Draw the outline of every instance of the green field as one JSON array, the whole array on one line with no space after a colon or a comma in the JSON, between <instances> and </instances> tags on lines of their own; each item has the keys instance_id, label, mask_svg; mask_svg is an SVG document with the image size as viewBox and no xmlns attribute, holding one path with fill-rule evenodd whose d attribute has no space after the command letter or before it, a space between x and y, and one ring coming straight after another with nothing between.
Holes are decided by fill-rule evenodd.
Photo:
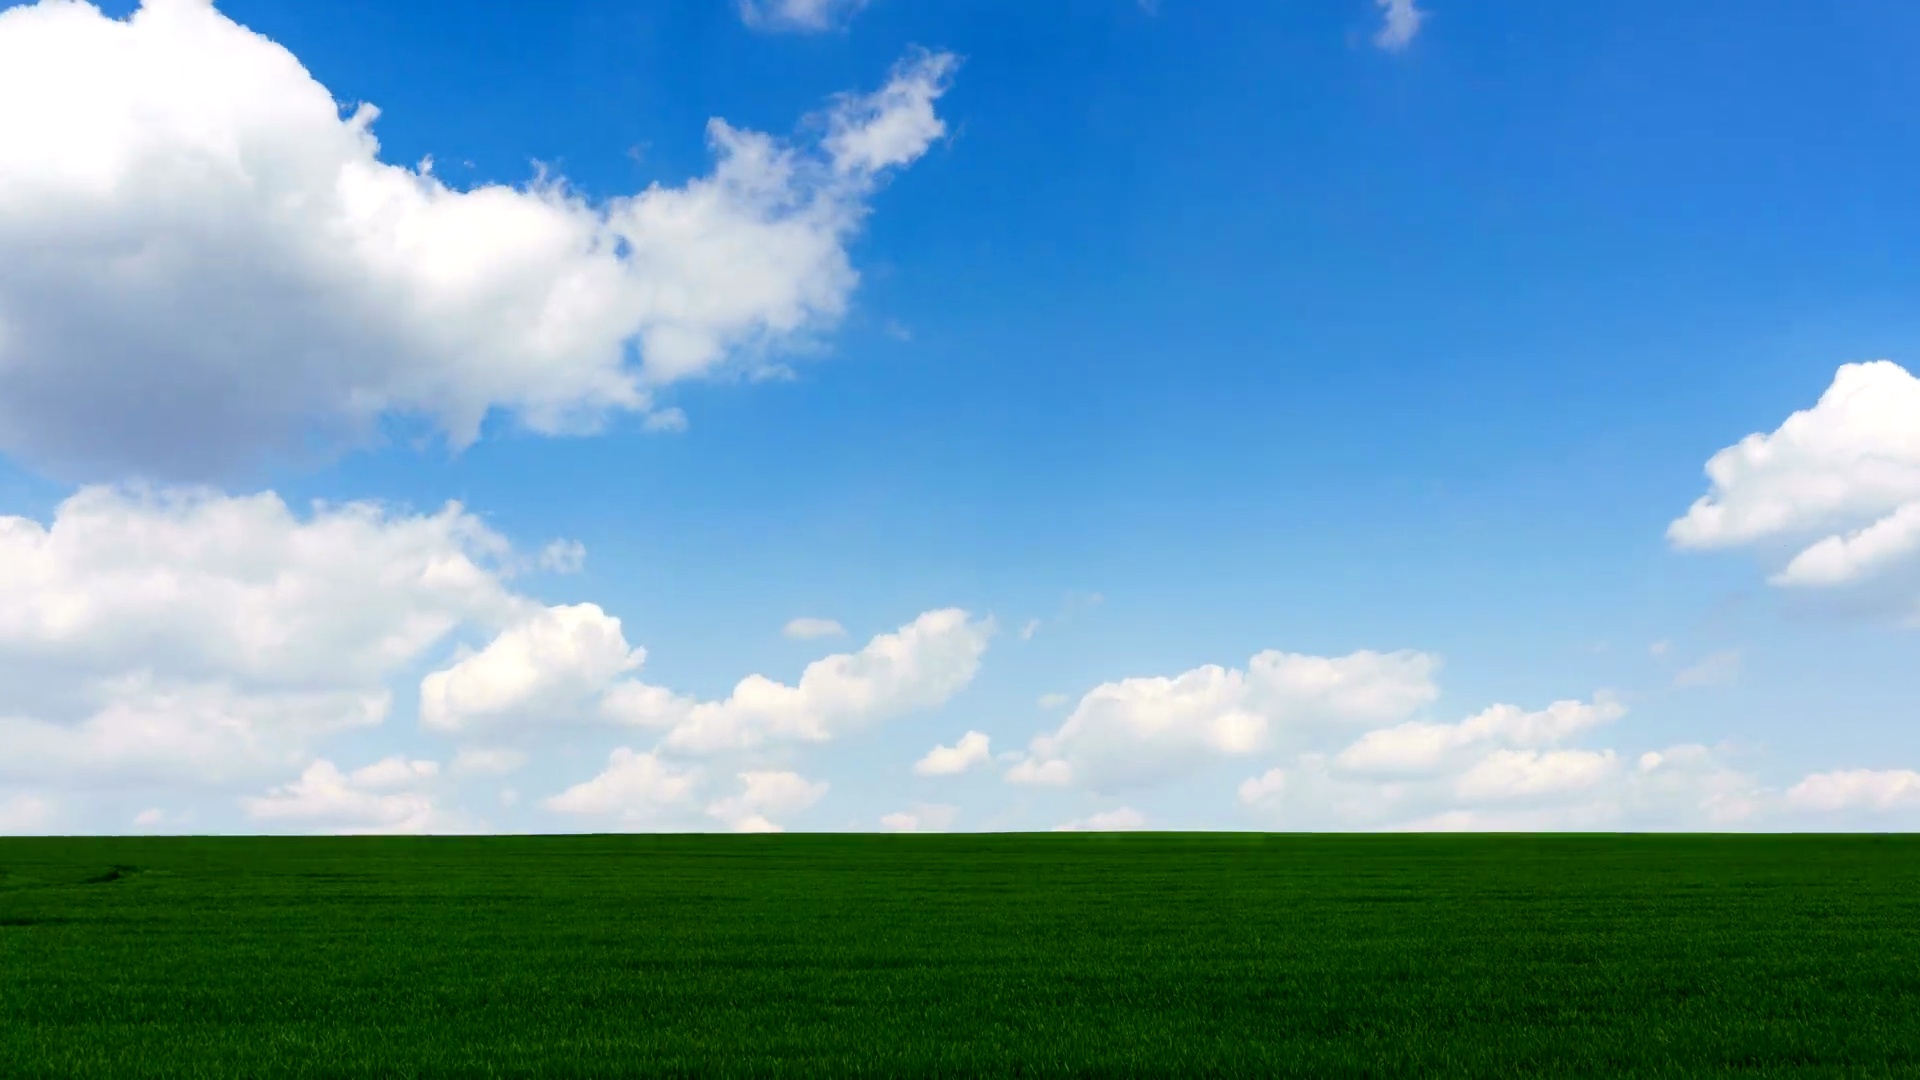
<instances>
[{"instance_id":1,"label":"green field","mask_svg":"<svg viewBox=\"0 0 1920 1080\"><path fill-rule=\"evenodd\" d=\"M1213 1075L1382 1076L1471 1075L1920 1075L1920 838L1906 837L1061 835L0 840L0 1076Z\"/></svg>"}]
</instances>

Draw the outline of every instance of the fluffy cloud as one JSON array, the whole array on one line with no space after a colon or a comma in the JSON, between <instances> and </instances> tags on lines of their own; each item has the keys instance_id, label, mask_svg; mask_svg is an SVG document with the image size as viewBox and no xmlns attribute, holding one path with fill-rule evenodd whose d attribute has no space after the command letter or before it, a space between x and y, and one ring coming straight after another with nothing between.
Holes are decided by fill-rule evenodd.
<instances>
[{"instance_id":1,"label":"fluffy cloud","mask_svg":"<svg viewBox=\"0 0 1920 1080\"><path fill-rule=\"evenodd\" d=\"M402 790L437 775L436 763L390 758L345 775L332 762L322 759L310 764L294 782L274 789L264 796L243 798L242 806L250 820L266 824L288 824L345 833L406 833L459 831L461 822L439 810L430 794L415 790Z\"/></svg>"},{"instance_id":2,"label":"fluffy cloud","mask_svg":"<svg viewBox=\"0 0 1920 1080\"><path fill-rule=\"evenodd\" d=\"M87 688L91 703L74 722L27 717L0 717L0 742L9 748L0 776L54 778L76 785L149 784L216 786L233 783L304 759L307 746L328 734L382 723L390 700L387 692L243 693L222 682L158 684L143 672L102 681Z\"/></svg>"},{"instance_id":3,"label":"fluffy cloud","mask_svg":"<svg viewBox=\"0 0 1920 1080\"><path fill-rule=\"evenodd\" d=\"M1524 799L1546 795L1559 796L1587 791L1603 783L1619 771L1619 764L1613 752L1569 749L1548 751L1503 749L1494 751L1468 768L1456 783L1456 794L1463 800L1473 802Z\"/></svg>"},{"instance_id":4,"label":"fluffy cloud","mask_svg":"<svg viewBox=\"0 0 1920 1080\"><path fill-rule=\"evenodd\" d=\"M1241 802L1265 822L1289 828L1463 830L1719 829L1754 826L1774 819L1779 802L1750 775L1729 763L1723 751L1687 744L1641 755L1631 767L1615 750L1572 747L1516 747L1510 737L1480 740L1468 749L1454 744L1420 759L1421 769L1374 772L1343 767L1337 758L1315 753L1302 754L1288 770L1273 769L1240 785ZM1552 739L1525 739L1546 744L1573 736L1570 730Z\"/></svg>"},{"instance_id":5,"label":"fluffy cloud","mask_svg":"<svg viewBox=\"0 0 1920 1080\"><path fill-rule=\"evenodd\" d=\"M892 813L882 817L879 822L885 832L944 832L951 828L958 816L958 807L945 804L915 804L911 810Z\"/></svg>"},{"instance_id":6,"label":"fluffy cloud","mask_svg":"<svg viewBox=\"0 0 1920 1080\"><path fill-rule=\"evenodd\" d=\"M424 727L454 733L511 720L549 720L578 715L616 677L641 665L645 651L628 647L619 621L592 603L548 607L530 613L524 621L505 629L485 648L425 677L420 687L420 716Z\"/></svg>"},{"instance_id":7,"label":"fluffy cloud","mask_svg":"<svg viewBox=\"0 0 1920 1080\"><path fill-rule=\"evenodd\" d=\"M1055 826L1053 831L1095 831L1099 832L1140 830L1146 826L1145 816L1130 808L1123 807L1112 811L1102 812Z\"/></svg>"},{"instance_id":8,"label":"fluffy cloud","mask_svg":"<svg viewBox=\"0 0 1920 1080\"><path fill-rule=\"evenodd\" d=\"M845 250L883 176L918 157L945 131L933 108L956 64L947 54L909 56L876 94L837 97L818 124L821 140L797 146L713 120L707 131L717 161L708 175L593 204L550 176L522 186L448 187L429 171L381 161L369 104L348 113L286 49L232 22L203 0L150 0L125 21L64 0L0 10L0 323L0 451L70 472L191 479L223 473L266 451L288 454L366 436L383 416L421 417L461 447L495 411L540 434L591 432L616 412L654 413L667 428L680 418L653 401L662 385L764 361L769 351L835 323L857 282Z\"/></svg>"},{"instance_id":9,"label":"fluffy cloud","mask_svg":"<svg viewBox=\"0 0 1920 1080\"><path fill-rule=\"evenodd\" d=\"M1884 811L1920 807L1920 773L1910 770L1881 770L1853 769L1808 775L1785 793L1788 804L1796 809L1818 813L1832 813L1846 811Z\"/></svg>"},{"instance_id":10,"label":"fluffy cloud","mask_svg":"<svg viewBox=\"0 0 1920 1080\"><path fill-rule=\"evenodd\" d=\"M1794 413L1772 434L1755 433L1712 456L1706 467L1711 489L1667 529L1670 540L1681 548L1701 549L1760 544L1796 551L1772 580L1778 585L1809 587L1880 581L1893 571L1913 568L1920 545L1920 381L1893 362L1879 361L1844 365L1814 407Z\"/></svg>"},{"instance_id":11,"label":"fluffy cloud","mask_svg":"<svg viewBox=\"0 0 1920 1080\"><path fill-rule=\"evenodd\" d=\"M699 754L752 750L776 741L824 742L896 716L941 705L973 679L992 631L991 620L975 620L958 608L926 612L894 633L877 635L860 651L829 656L808 665L794 686L756 674L742 679L726 699L705 702L631 677L645 653L628 645L617 619L591 604L531 609L479 651L468 653L422 679L421 718L427 728L448 733L488 732L505 737L545 724L595 722L661 729L664 749Z\"/></svg>"},{"instance_id":12,"label":"fluffy cloud","mask_svg":"<svg viewBox=\"0 0 1920 1080\"><path fill-rule=\"evenodd\" d=\"M693 754L752 749L771 741L823 742L899 715L942 705L973 679L993 630L991 620L975 620L959 608L926 612L896 632L878 635L858 652L833 655L808 665L795 685L790 686L756 674L741 680L725 700L701 702L633 681L618 683L607 692L606 714L626 722L665 728L664 746Z\"/></svg>"},{"instance_id":13,"label":"fluffy cloud","mask_svg":"<svg viewBox=\"0 0 1920 1080\"><path fill-rule=\"evenodd\" d=\"M742 787L737 794L716 801L706 808L709 815L727 823L736 832L781 832L781 827L770 816L787 816L811 807L827 793L829 786L825 781L816 782L789 771L750 771L737 774Z\"/></svg>"},{"instance_id":14,"label":"fluffy cloud","mask_svg":"<svg viewBox=\"0 0 1920 1080\"><path fill-rule=\"evenodd\" d=\"M227 496L201 490L145 491L87 487L60 504L49 522L0 516L0 679L9 688L0 734L8 748L0 771L100 782L184 781L218 785L285 769L307 760L310 743L332 732L380 724L392 706L390 680L466 627L492 628L518 620L536 606L511 590L505 578L513 554L508 543L454 503L432 514L396 513L373 504L319 505L299 516L274 495Z\"/></svg>"},{"instance_id":15,"label":"fluffy cloud","mask_svg":"<svg viewBox=\"0 0 1920 1080\"><path fill-rule=\"evenodd\" d=\"M1220 757L1245 756L1270 749L1278 735L1298 736L1315 729L1400 718L1434 699L1437 657L1415 652L1380 653L1368 651L1332 658L1267 651L1254 656L1244 671L1209 664L1174 677L1132 678L1104 684L1086 693L1058 731L1034 738L1026 758L1007 774L1010 781L1036 783L1076 783L1104 792L1157 782Z\"/></svg>"},{"instance_id":16,"label":"fluffy cloud","mask_svg":"<svg viewBox=\"0 0 1920 1080\"><path fill-rule=\"evenodd\" d=\"M18 516L0 516L0 657L94 670L162 669L184 677L230 676L275 686L311 686L372 679L416 658L465 621L493 622L509 617L525 605L503 583L498 565L510 553L507 542L455 503L433 514L394 514L375 504L318 505L302 520L275 495L227 496L200 489L144 492L97 487L82 489L59 505L49 525Z\"/></svg>"},{"instance_id":17,"label":"fluffy cloud","mask_svg":"<svg viewBox=\"0 0 1920 1080\"><path fill-rule=\"evenodd\" d=\"M816 33L844 26L850 19L869 4L871 0L739 0L739 10L744 23L756 29L808 33Z\"/></svg>"},{"instance_id":18,"label":"fluffy cloud","mask_svg":"<svg viewBox=\"0 0 1920 1080\"><path fill-rule=\"evenodd\" d=\"M642 827L655 826L686 812L698 783L698 776L690 770L675 767L654 753L640 753L624 746L613 751L606 768L597 775L543 801L544 808L564 814L614 818L623 823Z\"/></svg>"},{"instance_id":19,"label":"fluffy cloud","mask_svg":"<svg viewBox=\"0 0 1920 1080\"><path fill-rule=\"evenodd\" d=\"M1374 0L1382 13L1382 23L1373 40L1379 48L1392 52L1397 52L1409 46L1417 35L1428 13L1417 8L1414 0Z\"/></svg>"},{"instance_id":20,"label":"fluffy cloud","mask_svg":"<svg viewBox=\"0 0 1920 1080\"><path fill-rule=\"evenodd\" d=\"M806 641L824 638L845 636L846 630L840 623L831 619L808 617L798 617L789 621L783 628L783 635L789 639Z\"/></svg>"},{"instance_id":21,"label":"fluffy cloud","mask_svg":"<svg viewBox=\"0 0 1920 1080\"><path fill-rule=\"evenodd\" d=\"M982 733L970 730L952 747L937 745L912 767L916 774L926 776L944 776L962 773L975 766L984 764L991 760L989 737Z\"/></svg>"},{"instance_id":22,"label":"fluffy cloud","mask_svg":"<svg viewBox=\"0 0 1920 1080\"><path fill-rule=\"evenodd\" d=\"M1334 758L1336 765L1348 773L1384 777L1418 777L1458 767L1490 748L1532 748L1550 746L1622 716L1626 709L1612 698L1600 697L1590 704L1572 700L1559 701L1532 713L1512 705L1496 705L1454 725L1412 721L1366 733Z\"/></svg>"}]
</instances>

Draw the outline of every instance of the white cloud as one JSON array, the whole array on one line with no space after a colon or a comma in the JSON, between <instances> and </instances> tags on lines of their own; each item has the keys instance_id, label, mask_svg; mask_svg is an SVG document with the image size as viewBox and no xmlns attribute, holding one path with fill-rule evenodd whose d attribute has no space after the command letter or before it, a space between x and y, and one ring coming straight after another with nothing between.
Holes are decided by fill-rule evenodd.
<instances>
[{"instance_id":1,"label":"white cloud","mask_svg":"<svg viewBox=\"0 0 1920 1080\"><path fill-rule=\"evenodd\" d=\"M1145 816L1130 808L1123 807L1116 810L1098 813L1055 826L1053 831L1095 831L1099 832L1139 830L1146 826Z\"/></svg>"},{"instance_id":2,"label":"white cloud","mask_svg":"<svg viewBox=\"0 0 1920 1080\"><path fill-rule=\"evenodd\" d=\"M1820 813L1832 813L1844 811L1884 811L1920 807L1920 772L1909 770L1884 770L1855 769L1833 771L1808 775L1786 792L1787 803L1796 809Z\"/></svg>"},{"instance_id":3,"label":"white cloud","mask_svg":"<svg viewBox=\"0 0 1920 1080\"><path fill-rule=\"evenodd\" d=\"M1698 744L1683 744L1641 754L1632 773L1624 778L1620 799L1623 824L1638 828L1685 828L1701 823L1716 829L1738 826L1758 819L1774 810L1775 796L1764 789L1755 778L1730 764L1722 751Z\"/></svg>"},{"instance_id":4,"label":"white cloud","mask_svg":"<svg viewBox=\"0 0 1920 1080\"><path fill-rule=\"evenodd\" d=\"M823 742L887 719L943 704L973 679L993 629L991 620L974 620L962 609L944 609L925 613L896 632L876 636L861 651L830 656L808 665L795 685L790 686L756 674L741 680L725 700L700 702L633 681L617 684L608 692L606 713L626 722L668 728L663 744L676 750L697 753L752 749L772 740Z\"/></svg>"},{"instance_id":5,"label":"white cloud","mask_svg":"<svg viewBox=\"0 0 1920 1080\"><path fill-rule=\"evenodd\" d=\"M538 559L539 567L548 571L561 574L570 574L579 572L584 566L586 550L583 544L574 540L554 540L543 548Z\"/></svg>"},{"instance_id":6,"label":"white cloud","mask_svg":"<svg viewBox=\"0 0 1920 1080\"><path fill-rule=\"evenodd\" d=\"M48 800L40 796L27 794L16 794L0 799L0 835L41 834L50 831L57 818L54 805Z\"/></svg>"},{"instance_id":7,"label":"white cloud","mask_svg":"<svg viewBox=\"0 0 1920 1080\"><path fill-rule=\"evenodd\" d=\"M243 798L242 807L251 820L267 823L289 823L341 833L411 833L456 831L461 823L439 810L430 794L416 790L391 790L431 778L438 770L433 762L408 762L394 757L345 775L332 762L320 758L307 767L295 781L260 796Z\"/></svg>"},{"instance_id":8,"label":"white cloud","mask_svg":"<svg viewBox=\"0 0 1920 1080\"><path fill-rule=\"evenodd\" d=\"M114 672L146 666L186 677L230 676L283 687L371 680L419 657L465 621L492 622L508 618L524 604L502 582L498 566L509 553L508 543L455 503L431 515L395 515L374 504L318 505L302 520L275 495L227 496L204 490L135 491L90 486L61 502L48 526L28 518L0 516L0 656Z\"/></svg>"},{"instance_id":9,"label":"white cloud","mask_svg":"<svg viewBox=\"0 0 1920 1080\"><path fill-rule=\"evenodd\" d=\"M1271 801L1284 794L1286 787L1286 775L1283 769L1273 768L1258 776L1244 781L1238 788L1238 798L1242 804L1252 806Z\"/></svg>"},{"instance_id":10,"label":"white cloud","mask_svg":"<svg viewBox=\"0 0 1920 1080\"><path fill-rule=\"evenodd\" d=\"M1031 640L1036 635L1043 622L1037 618L1029 618L1021 627L1018 633L1019 638L1023 641Z\"/></svg>"},{"instance_id":11,"label":"white cloud","mask_svg":"<svg viewBox=\"0 0 1920 1080\"><path fill-rule=\"evenodd\" d=\"M769 815L786 816L797 813L814 805L828 792L829 784L823 781L816 782L789 771L750 771L737 774L742 786L739 793L712 803L707 809L709 815L727 823L737 832L769 832L782 830Z\"/></svg>"},{"instance_id":12,"label":"white cloud","mask_svg":"<svg viewBox=\"0 0 1920 1080\"><path fill-rule=\"evenodd\" d=\"M1726 685L1736 680L1742 667L1742 652L1737 649L1723 649L1708 654L1693 664L1676 673L1674 677L1675 686L1696 687Z\"/></svg>"},{"instance_id":13,"label":"white cloud","mask_svg":"<svg viewBox=\"0 0 1920 1080\"><path fill-rule=\"evenodd\" d=\"M158 683L142 671L90 683L75 697L78 713L53 720L20 716L0 717L0 743L8 747L0 775L79 785L168 785L218 786L236 782L303 760L306 747L327 734L382 723L390 700L386 692L244 693L221 681Z\"/></svg>"},{"instance_id":14,"label":"white cloud","mask_svg":"<svg viewBox=\"0 0 1920 1080\"><path fill-rule=\"evenodd\" d=\"M761 30L815 33L844 27L851 19L869 4L872 0L738 0L739 11L744 22L750 27Z\"/></svg>"},{"instance_id":15,"label":"white cloud","mask_svg":"<svg viewBox=\"0 0 1920 1080\"><path fill-rule=\"evenodd\" d=\"M49 0L0 11L0 280L0 452L66 472L196 479L231 472L266 451L286 455L366 438L383 416L428 420L457 448L474 440L491 412L545 435L593 431L615 413L677 417L654 403L663 385L745 367L838 321L858 280L845 250L884 174L919 157L945 130L933 109L956 65L947 54L915 54L896 67L881 91L835 98L817 125L821 141L797 146L711 120L712 172L682 184L592 203L555 178L458 190L420 169L380 161L369 104L348 115L291 53L203 3L155 0L121 21L85 5Z\"/></svg>"},{"instance_id":16,"label":"white cloud","mask_svg":"<svg viewBox=\"0 0 1920 1080\"><path fill-rule=\"evenodd\" d=\"M347 777L349 783L354 787L378 791L410 787L437 776L440 770L439 763L429 760L411 760L399 755L393 755L356 770Z\"/></svg>"},{"instance_id":17,"label":"white cloud","mask_svg":"<svg viewBox=\"0 0 1920 1080\"><path fill-rule=\"evenodd\" d=\"M1786 544L1800 549L1771 580L1782 586L1835 586L1882 577L1894 568L1920 562L1912 557L1920 550L1920 381L1894 363L1880 361L1842 366L1815 406L1795 413L1770 434L1754 433L1714 455L1705 467L1712 488L1667 529L1670 540L1680 548L1714 548L1753 544Z\"/></svg>"},{"instance_id":18,"label":"white cloud","mask_svg":"<svg viewBox=\"0 0 1920 1080\"><path fill-rule=\"evenodd\" d=\"M618 620L591 603L543 608L503 631L487 647L425 677L420 686L420 718L424 727L449 733L512 721L539 722L576 717L593 702L614 678L643 664L644 650L629 647Z\"/></svg>"},{"instance_id":19,"label":"white cloud","mask_svg":"<svg viewBox=\"0 0 1920 1080\"><path fill-rule=\"evenodd\" d=\"M792 687L756 673L741 680L725 700L703 702L625 675L641 665L645 651L628 646L618 621L591 603L534 610L480 651L461 656L448 667L430 674L421 683L421 719L428 729L455 733L485 728L502 733L536 724L601 722L663 729L663 747L700 754L754 749L772 741L824 742L886 719L942 704L972 680L992 631L991 620L974 620L958 608L930 611L893 633L877 635L860 651L829 656L809 664Z\"/></svg>"},{"instance_id":20,"label":"white cloud","mask_svg":"<svg viewBox=\"0 0 1920 1080\"><path fill-rule=\"evenodd\" d=\"M519 563L506 540L454 503L430 514L396 512L372 503L320 504L299 515L272 493L232 497L203 489L138 490L90 487L61 502L48 521L0 516L0 682L8 687L7 711L0 714L0 774L27 774L62 784L187 784L205 788L257 782L312 760L314 744L333 733L382 724L393 705L391 684L464 629L494 630L542 609L510 589L507 577Z\"/></svg>"},{"instance_id":21,"label":"white cloud","mask_svg":"<svg viewBox=\"0 0 1920 1080\"><path fill-rule=\"evenodd\" d=\"M166 823L166 814L159 808L153 807L141 810L133 817L133 824L140 828L157 828Z\"/></svg>"},{"instance_id":22,"label":"white cloud","mask_svg":"<svg viewBox=\"0 0 1920 1080\"><path fill-rule=\"evenodd\" d=\"M887 814L880 819L882 830L890 832L947 832L958 818L958 807L945 804L915 804L911 811L904 811Z\"/></svg>"},{"instance_id":23,"label":"white cloud","mask_svg":"<svg viewBox=\"0 0 1920 1080\"><path fill-rule=\"evenodd\" d=\"M1620 773L1619 763L1613 751L1591 751L1570 749L1549 751L1501 749L1493 751L1467 769L1457 782L1456 791L1461 799L1469 801L1492 801L1563 795L1588 791Z\"/></svg>"},{"instance_id":24,"label":"white cloud","mask_svg":"<svg viewBox=\"0 0 1920 1080\"><path fill-rule=\"evenodd\" d=\"M845 628L837 621L831 619L811 617L798 617L789 621L783 628L783 635L789 639L805 641L842 636L846 634Z\"/></svg>"},{"instance_id":25,"label":"white cloud","mask_svg":"<svg viewBox=\"0 0 1920 1080\"><path fill-rule=\"evenodd\" d=\"M607 766L601 773L543 801L544 808L564 814L607 817L638 826L658 825L688 811L699 778L692 770L677 769L654 753L640 753L624 746L611 752Z\"/></svg>"},{"instance_id":26,"label":"white cloud","mask_svg":"<svg viewBox=\"0 0 1920 1080\"><path fill-rule=\"evenodd\" d=\"M1428 13L1416 7L1415 0L1374 0L1382 13L1382 25L1373 39L1375 44L1384 50L1396 52L1407 48L1417 35Z\"/></svg>"},{"instance_id":27,"label":"white cloud","mask_svg":"<svg viewBox=\"0 0 1920 1080\"><path fill-rule=\"evenodd\" d=\"M1432 680L1438 658L1415 652L1378 653L1364 650L1339 659L1268 651L1254 656L1245 672L1209 664L1174 677L1133 678L1103 684L1086 693L1058 731L1034 738L1027 759L1007 774L1009 781L1044 783L1075 782L1101 792L1163 781L1215 758L1250 755L1270 748L1277 734L1296 735L1324 726L1396 719L1433 700L1437 692Z\"/></svg>"},{"instance_id":28,"label":"white cloud","mask_svg":"<svg viewBox=\"0 0 1920 1080\"><path fill-rule=\"evenodd\" d=\"M953 747L938 745L912 766L916 774L926 776L942 776L959 774L990 761L989 737L981 732L969 730Z\"/></svg>"},{"instance_id":29,"label":"white cloud","mask_svg":"<svg viewBox=\"0 0 1920 1080\"><path fill-rule=\"evenodd\" d=\"M1336 754L1311 749L1240 784L1238 801L1262 817L1298 829L1647 829L1743 827L1769 818L1775 801L1752 776L1730 765L1723 751L1690 744L1642 754L1631 767L1615 749L1570 746L1626 713L1622 704L1602 693L1589 702L1562 700L1536 712L1499 704L1451 725L1413 720L1364 733Z\"/></svg>"},{"instance_id":30,"label":"white cloud","mask_svg":"<svg viewBox=\"0 0 1920 1080\"><path fill-rule=\"evenodd\" d=\"M1065 706L1072 700L1069 695L1058 693L1048 693L1040 696L1036 702L1041 709L1051 710Z\"/></svg>"},{"instance_id":31,"label":"white cloud","mask_svg":"<svg viewBox=\"0 0 1920 1080\"><path fill-rule=\"evenodd\" d=\"M1920 501L1905 505L1873 523L1840 535L1832 535L1817 541L1794 557L1783 570L1771 579L1775 584L1790 586L1826 586L1844 584L1869 576L1912 555L1920 546Z\"/></svg>"},{"instance_id":32,"label":"white cloud","mask_svg":"<svg viewBox=\"0 0 1920 1080\"><path fill-rule=\"evenodd\" d=\"M1599 695L1592 704L1566 699L1532 713L1510 704L1495 705L1454 725L1412 721L1367 733L1338 754L1334 762L1344 771L1371 776L1421 776L1460 766L1466 758L1494 746L1522 748L1550 746L1622 716L1626 709L1614 699Z\"/></svg>"}]
</instances>

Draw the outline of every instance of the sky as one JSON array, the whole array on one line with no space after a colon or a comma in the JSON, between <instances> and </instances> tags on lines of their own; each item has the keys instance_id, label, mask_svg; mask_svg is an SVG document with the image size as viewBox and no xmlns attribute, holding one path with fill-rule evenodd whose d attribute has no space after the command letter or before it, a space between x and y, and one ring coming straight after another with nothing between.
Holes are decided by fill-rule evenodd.
<instances>
[{"instance_id":1,"label":"sky","mask_svg":"<svg viewBox=\"0 0 1920 1080\"><path fill-rule=\"evenodd\" d=\"M1328 0L1314 5L1122 0L679 0L674 4L44 0L0 5L0 833L1124 830L1884 830L1920 828L1920 395L1915 135L1920 9L1898 2Z\"/></svg>"}]
</instances>

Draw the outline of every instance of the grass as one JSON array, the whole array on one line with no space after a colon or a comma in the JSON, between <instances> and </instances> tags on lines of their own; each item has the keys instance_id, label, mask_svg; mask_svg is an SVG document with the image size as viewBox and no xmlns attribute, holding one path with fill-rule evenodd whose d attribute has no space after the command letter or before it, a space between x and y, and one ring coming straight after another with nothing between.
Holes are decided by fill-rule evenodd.
<instances>
[{"instance_id":1,"label":"grass","mask_svg":"<svg viewBox=\"0 0 1920 1080\"><path fill-rule=\"evenodd\" d=\"M1073 835L949 836L25 839L0 841L0 1076L574 1076L653 1075L1920 1076L1920 837Z\"/></svg>"}]
</instances>

